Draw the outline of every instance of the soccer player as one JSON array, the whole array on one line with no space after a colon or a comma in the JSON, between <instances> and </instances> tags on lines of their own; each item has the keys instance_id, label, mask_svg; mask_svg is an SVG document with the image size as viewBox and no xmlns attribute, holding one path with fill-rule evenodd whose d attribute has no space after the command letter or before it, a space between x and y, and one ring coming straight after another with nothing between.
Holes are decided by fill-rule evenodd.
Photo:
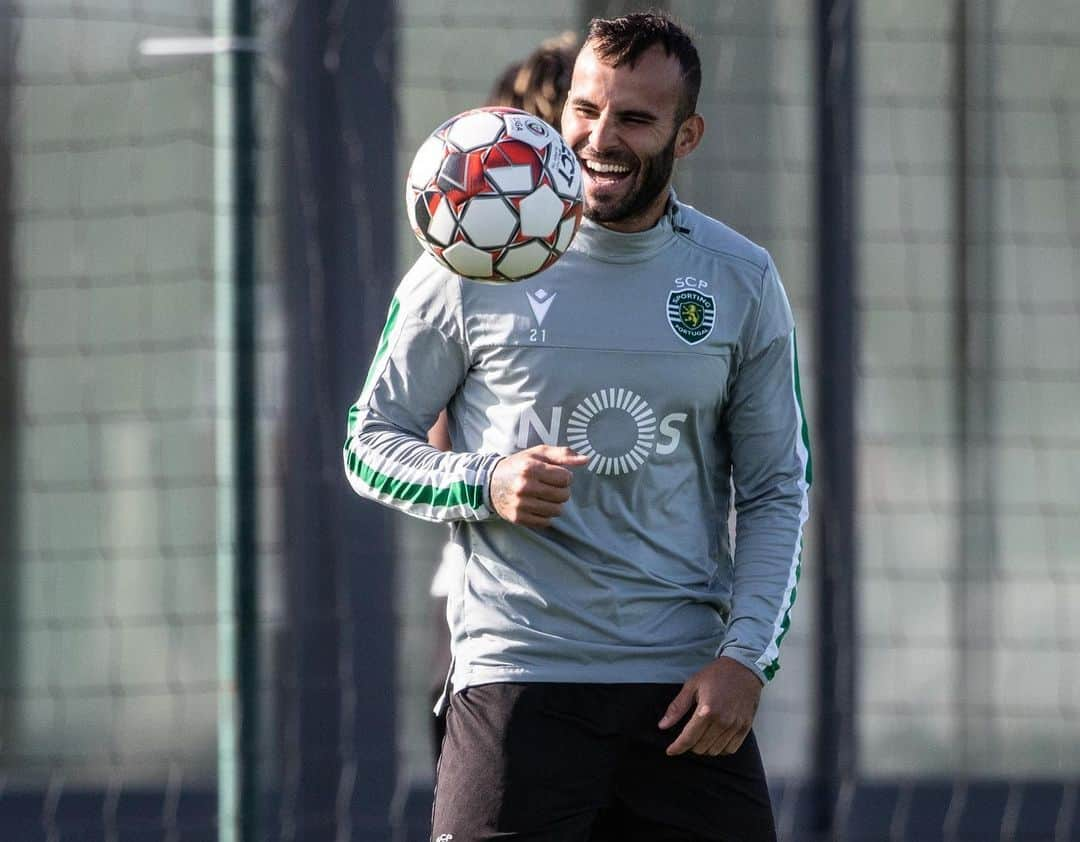
<instances>
[{"instance_id":1,"label":"soccer player","mask_svg":"<svg viewBox=\"0 0 1080 842\"><path fill-rule=\"evenodd\" d=\"M561 131L583 165L585 220L570 250L550 269L516 285L463 281L424 255L403 279L361 395L350 412L344 459L355 491L417 517L449 522L467 567L452 607L454 661L446 737L437 777L432 838L442 840L718 840L760 842L776 839L765 776L751 728L763 685L774 676L795 593L809 482L809 458L799 394L793 318L775 266L766 251L677 199L670 186L675 161L695 151L705 130L695 106L702 76L697 51L685 32L663 14L637 14L592 22L573 73ZM446 404L453 451L442 452L428 444L424 434ZM737 543L730 547L727 524L734 505Z\"/></svg>"}]
</instances>

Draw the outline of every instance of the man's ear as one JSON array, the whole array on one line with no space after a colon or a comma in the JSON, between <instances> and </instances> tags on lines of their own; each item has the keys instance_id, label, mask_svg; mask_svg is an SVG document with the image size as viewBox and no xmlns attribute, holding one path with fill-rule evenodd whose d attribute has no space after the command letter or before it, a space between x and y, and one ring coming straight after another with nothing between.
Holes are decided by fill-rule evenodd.
<instances>
[{"instance_id":1,"label":"man's ear","mask_svg":"<svg viewBox=\"0 0 1080 842\"><path fill-rule=\"evenodd\" d=\"M674 153L676 158L681 158L690 154L699 144L704 134L704 119L696 113L686 117L678 129Z\"/></svg>"}]
</instances>

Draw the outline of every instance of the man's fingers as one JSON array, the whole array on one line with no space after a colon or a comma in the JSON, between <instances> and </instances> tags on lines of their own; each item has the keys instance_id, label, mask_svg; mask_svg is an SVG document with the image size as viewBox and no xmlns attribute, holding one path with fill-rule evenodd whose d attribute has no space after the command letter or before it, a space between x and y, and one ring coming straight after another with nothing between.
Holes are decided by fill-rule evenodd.
<instances>
[{"instance_id":1,"label":"man's fingers","mask_svg":"<svg viewBox=\"0 0 1080 842\"><path fill-rule=\"evenodd\" d=\"M694 688L688 684L684 684L680 691L669 705L657 726L662 730L669 728L681 719L691 707L694 697Z\"/></svg>"},{"instance_id":2,"label":"man's fingers","mask_svg":"<svg viewBox=\"0 0 1080 842\"><path fill-rule=\"evenodd\" d=\"M570 468L587 464L588 458L575 453L571 448L540 445L503 458L497 463L492 475L490 493L493 507L500 516L512 523L528 527L545 527L551 525L551 519L560 515L563 506L570 498L570 488L573 478Z\"/></svg>"},{"instance_id":3,"label":"man's fingers","mask_svg":"<svg viewBox=\"0 0 1080 842\"><path fill-rule=\"evenodd\" d=\"M537 499L559 504L566 502L571 496L570 485L571 477L570 472L563 468L533 461L513 482L511 486L522 500Z\"/></svg>"},{"instance_id":4,"label":"man's fingers","mask_svg":"<svg viewBox=\"0 0 1080 842\"><path fill-rule=\"evenodd\" d=\"M567 468L561 466L534 460L525 470L523 474L526 479L554 488L568 489L572 483L573 475Z\"/></svg>"},{"instance_id":5,"label":"man's fingers","mask_svg":"<svg viewBox=\"0 0 1080 842\"><path fill-rule=\"evenodd\" d=\"M705 756L717 756L720 752L720 747L726 744L728 740L728 735L718 728L714 727L707 731L695 746L691 749L694 753Z\"/></svg>"},{"instance_id":6,"label":"man's fingers","mask_svg":"<svg viewBox=\"0 0 1080 842\"><path fill-rule=\"evenodd\" d=\"M689 750L697 754L719 755L733 753L739 749L750 731L760 695L762 684L757 675L741 664L728 658L720 657L690 678L684 685L665 713L659 724L662 729L674 725L694 703L698 706L678 737L667 749L667 755L677 755Z\"/></svg>"},{"instance_id":7,"label":"man's fingers","mask_svg":"<svg viewBox=\"0 0 1080 842\"><path fill-rule=\"evenodd\" d=\"M570 499L571 495L570 489L566 487L558 487L542 484L538 484L526 489L524 495L534 499L560 505Z\"/></svg>"},{"instance_id":8,"label":"man's fingers","mask_svg":"<svg viewBox=\"0 0 1080 842\"><path fill-rule=\"evenodd\" d=\"M689 751L699 755L717 756L733 754L740 748L750 729L730 726L724 727L706 714L696 714L687 724L680 735L667 749L667 754L672 756Z\"/></svg>"},{"instance_id":9,"label":"man's fingers","mask_svg":"<svg viewBox=\"0 0 1080 842\"><path fill-rule=\"evenodd\" d=\"M684 727L677 738L666 750L666 754L670 756L681 754L691 749L699 743L703 735L709 730L708 708L699 708Z\"/></svg>"},{"instance_id":10,"label":"man's fingers","mask_svg":"<svg viewBox=\"0 0 1080 842\"><path fill-rule=\"evenodd\" d=\"M558 502L550 502L542 499L530 498L523 498L518 506L519 512L536 517L549 519L554 518L560 515L562 511L562 505Z\"/></svg>"},{"instance_id":11,"label":"man's fingers","mask_svg":"<svg viewBox=\"0 0 1080 842\"><path fill-rule=\"evenodd\" d=\"M717 749L715 753L719 755L729 755L738 751L750 730L748 729L739 729L731 732L720 739L715 747Z\"/></svg>"},{"instance_id":12,"label":"man's fingers","mask_svg":"<svg viewBox=\"0 0 1080 842\"><path fill-rule=\"evenodd\" d=\"M569 467L577 467L587 464L590 457L579 454L569 447L542 445L530 449L536 456L546 462Z\"/></svg>"}]
</instances>

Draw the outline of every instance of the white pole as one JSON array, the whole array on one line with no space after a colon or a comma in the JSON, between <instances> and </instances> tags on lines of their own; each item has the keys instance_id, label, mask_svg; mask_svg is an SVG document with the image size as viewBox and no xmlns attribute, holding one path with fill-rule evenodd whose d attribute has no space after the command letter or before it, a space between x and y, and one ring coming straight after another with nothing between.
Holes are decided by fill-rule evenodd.
<instances>
[{"instance_id":1,"label":"white pole","mask_svg":"<svg viewBox=\"0 0 1080 842\"><path fill-rule=\"evenodd\" d=\"M237 195L233 162L235 107L232 88L235 52L229 49L213 50L214 215L215 371L217 409L215 420L217 499L217 562L216 566L218 670L218 759L217 763L219 842L238 842L238 740L237 649L235 564L236 560L235 477L235 399L234 250L234 217ZM227 43L233 34L233 3L229 0L213 0L215 43Z\"/></svg>"}]
</instances>

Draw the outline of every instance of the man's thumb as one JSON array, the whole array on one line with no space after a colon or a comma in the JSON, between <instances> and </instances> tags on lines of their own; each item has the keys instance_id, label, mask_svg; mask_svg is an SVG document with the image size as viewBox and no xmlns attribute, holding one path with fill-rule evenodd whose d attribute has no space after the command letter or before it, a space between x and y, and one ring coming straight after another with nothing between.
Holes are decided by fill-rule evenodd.
<instances>
[{"instance_id":1,"label":"man's thumb","mask_svg":"<svg viewBox=\"0 0 1080 842\"><path fill-rule=\"evenodd\" d=\"M668 707L665 713L657 725L661 729L667 729L676 723L687 713L691 706L694 698L694 691L688 684L684 684L682 689Z\"/></svg>"}]
</instances>

